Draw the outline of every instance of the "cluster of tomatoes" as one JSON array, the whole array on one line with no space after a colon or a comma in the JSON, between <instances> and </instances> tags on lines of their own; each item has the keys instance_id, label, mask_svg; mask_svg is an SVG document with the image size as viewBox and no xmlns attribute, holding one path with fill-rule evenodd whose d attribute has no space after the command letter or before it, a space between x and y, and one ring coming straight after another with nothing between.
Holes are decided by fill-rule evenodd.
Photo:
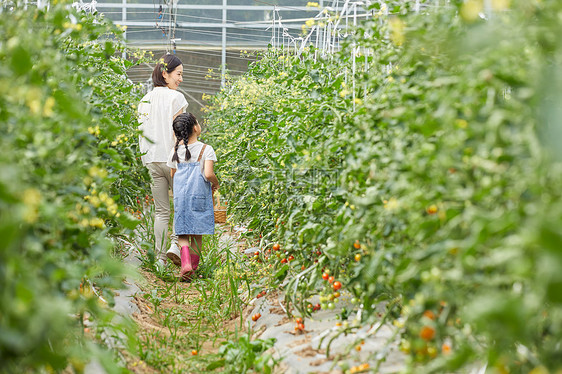
<instances>
[{"instance_id":1,"label":"cluster of tomatoes","mask_svg":"<svg viewBox=\"0 0 562 374\"><path fill-rule=\"evenodd\" d=\"M411 342L407 340L402 341L400 349L405 353L409 354L413 352L415 355L417 361L424 361L437 357L439 353L439 347L437 344L437 338L436 321L446 306L446 302L440 302L440 308L436 313L432 310L428 309L423 312L421 318L421 327L415 332L421 340ZM441 354L446 355L451 354L453 350L451 342L446 339L441 345ZM455 321L457 325L461 324L460 318Z\"/></svg>"},{"instance_id":2,"label":"cluster of tomatoes","mask_svg":"<svg viewBox=\"0 0 562 374\"><path fill-rule=\"evenodd\" d=\"M252 321L256 322L261 316L261 313L257 313L252 316Z\"/></svg>"},{"instance_id":3,"label":"cluster of tomatoes","mask_svg":"<svg viewBox=\"0 0 562 374\"><path fill-rule=\"evenodd\" d=\"M299 317L295 319L296 326L295 327L295 332L300 333L304 332L305 328L304 322L303 318Z\"/></svg>"},{"instance_id":4,"label":"cluster of tomatoes","mask_svg":"<svg viewBox=\"0 0 562 374\"><path fill-rule=\"evenodd\" d=\"M136 218L140 220L142 218L142 214L143 214L141 210L135 210L131 208L127 207L124 208L125 212L126 212L130 214Z\"/></svg>"},{"instance_id":5,"label":"cluster of tomatoes","mask_svg":"<svg viewBox=\"0 0 562 374\"><path fill-rule=\"evenodd\" d=\"M267 293L267 291L265 290L263 290L255 297L259 299L260 298L266 295Z\"/></svg>"},{"instance_id":6,"label":"cluster of tomatoes","mask_svg":"<svg viewBox=\"0 0 562 374\"><path fill-rule=\"evenodd\" d=\"M368 371L370 369L370 365L367 363L365 363L360 365L351 367L349 371L350 374L360 373Z\"/></svg>"},{"instance_id":7,"label":"cluster of tomatoes","mask_svg":"<svg viewBox=\"0 0 562 374\"><path fill-rule=\"evenodd\" d=\"M314 305L310 303L307 306L308 311L310 312L317 311L321 309L321 305L318 303Z\"/></svg>"},{"instance_id":8,"label":"cluster of tomatoes","mask_svg":"<svg viewBox=\"0 0 562 374\"><path fill-rule=\"evenodd\" d=\"M148 195L146 195L144 201L145 199L145 205L148 205L155 200ZM137 205L141 205L141 198L137 196L136 199Z\"/></svg>"}]
</instances>

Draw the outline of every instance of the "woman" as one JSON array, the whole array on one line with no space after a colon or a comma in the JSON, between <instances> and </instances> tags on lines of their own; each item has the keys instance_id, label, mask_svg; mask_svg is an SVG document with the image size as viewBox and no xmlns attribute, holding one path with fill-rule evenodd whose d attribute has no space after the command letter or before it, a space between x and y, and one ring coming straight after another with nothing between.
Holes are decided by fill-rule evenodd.
<instances>
[{"instance_id":1,"label":"woman","mask_svg":"<svg viewBox=\"0 0 562 374\"><path fill-rule=\"evenodd\" d=\"M186 110L188 103L185 98L177 89L183 80L183 68L181 60L175 55L167 54L162 57L154 69L152 75L154 89L144 96L138 107L140 127L144 134L140 138L140 148L143 164L147 167L152 178L151 188L155 206L154 230L155 244L155 251L158 267L162 268L165 263L166 258L164 250L167 246L168 239L167 234L170 212L169 190L172 186L171 170L166 164L168 156L175 145L172 127L174 118ZM177 246L177 238L173 234L171 253L179 253Z\"/></svg>"}]
</instances>

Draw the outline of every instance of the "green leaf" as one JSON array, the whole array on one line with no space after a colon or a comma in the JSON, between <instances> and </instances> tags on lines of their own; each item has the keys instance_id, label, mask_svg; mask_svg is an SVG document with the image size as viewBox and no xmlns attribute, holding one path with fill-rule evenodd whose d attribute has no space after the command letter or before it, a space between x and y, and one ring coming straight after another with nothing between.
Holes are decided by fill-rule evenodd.
<instances>
[{"instance_id":1,"label":"green leaf","mask_svg":"<svg viewBox=\"0 0 562 374\"><path fill-rule=\"evenodd\" d=\"M210 370L208 371L214 370L218 368L223 367L225 366L226 360L224 359L220 359L213 362L211 362L208 366L207 364L206 370Z\"/></svg>"},{"instance_id":2,"label":"green leaf","mask_svg":"<svg viewBox=\"0 0 562 374\"><path fill-rule=\"evenodd\" d=\"M33 65L31 60L31 56L29 52L24 47L20 45L15 48L11 51L11 68L18 76L23 75L29 72Z\"/></svg>"}]
</instances>

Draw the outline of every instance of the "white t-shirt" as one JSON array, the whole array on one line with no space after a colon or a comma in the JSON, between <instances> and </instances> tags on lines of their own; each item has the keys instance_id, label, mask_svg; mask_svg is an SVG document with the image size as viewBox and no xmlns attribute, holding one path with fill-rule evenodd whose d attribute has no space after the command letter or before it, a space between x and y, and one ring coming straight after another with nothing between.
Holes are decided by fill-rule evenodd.
<instances>
[{"instance_id":1,"label":"white t-shirt","mask_svg":"<svg viewBox=\"0 0 562 374\"><path fill-rule=\"evenodd\" d=\"M174 141L172 125L174 115L180 111L184 112L188 105L188 103L183 95L179 92L166 87L156 87L144 96L138 107L140 127L138 128L143 131L144 137L141 136L139 142L140 150L143 154L142 161L144 165L153 162L166 162L169 154L174 145ZM145 138L151 139L151 142Z\"/></svg>"},{"instance_id":2,"label":"white t-shirt","mask_svg":"<svg viewBox=\"0 0 562 374\"><path fill-rule=\"evenodd\" d=\"M216 155L214 149L208 143L200 161L201 167L201 171L204 172L204 165L206 160L217 161ZM191 157L188 162L196 162L198 158L204 143L198 141L188 145L191 155ZM184 144L180 144L178 148L178 156L181 163L185 162L186 150ZM174 153L174 146L168 156L167 166L171 168L177 169L177 162L173 161L172 160Z\"/></svg>"}]
</instances>

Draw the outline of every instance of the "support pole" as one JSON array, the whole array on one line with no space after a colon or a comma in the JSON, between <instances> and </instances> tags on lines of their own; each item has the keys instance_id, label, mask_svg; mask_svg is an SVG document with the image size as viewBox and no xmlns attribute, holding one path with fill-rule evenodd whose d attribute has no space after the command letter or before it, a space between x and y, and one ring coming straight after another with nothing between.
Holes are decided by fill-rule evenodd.
<instances>
[{"instance_id":1,"label":"support pole","mask_svg":"<svg viewBox=\"0 0 562 374\"><path fill-rule=\"evenodd\" d=\"M126 25L125 24L127 20L127 0L122 0L122 25ZM127 58L127 54L125 50L122 53L122 58L125 59ZM125 40L127 39L127 31L126 28L123 35Z\"/></svg>"},{"instance_id":2,"label":"support pole","mask_svg":"<svg viewBox=\"0 0 562 374\"><path fill-rule=\"evenodd\" d=\"M222 49L221 62L221 86L223 89L225 85L226 63L226 34L227 12L227 0L223 0L222 5L222 46L221 51Z\"/></svg>"},{"instance_id":3,"label":"support pole","mask_svg":"<svg viewBox=\"0 0 562 374\"><path fill-rule=\"evenodd\" d=\"M275 7L274 10L272 12L273 16L272 25L272 41L271 43L273 48L275 48L275 28L276 22L275 24L276 16Z\"/></svg>"},{"instance_id":4,"label":"support pole","mask_svg":"<svg viewBox=\"0 0 562 374\"><path fill-rule=\"evenodd\" d=\"M355 40L354 42L352 52L353 53L352 60L352 95L353 107L353 111L355 111L355 86L356 64L356 56L357 48ZM353 3L353 19L354 31L357 24L357 3Z\"/></svg>"}]
</instances>

